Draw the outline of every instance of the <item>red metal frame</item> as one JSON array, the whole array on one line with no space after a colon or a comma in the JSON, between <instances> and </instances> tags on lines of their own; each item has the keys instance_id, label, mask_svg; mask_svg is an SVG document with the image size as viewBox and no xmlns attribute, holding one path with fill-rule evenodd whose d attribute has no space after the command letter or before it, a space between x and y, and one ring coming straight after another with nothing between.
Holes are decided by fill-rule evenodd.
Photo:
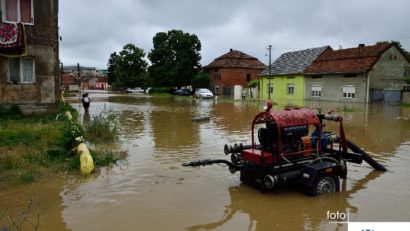
<instances>
[{"instance_id":1,"label":"red metal frame","mask_svg":"<svg viewBox=\"0 0 410 231\"><path fill-rule=\"evenodd\" d=\"M248 150L245 155L253 153L256 148L254 133L255 125L270 122L276 123L278 132L278 143L276 151L277 155L273 155L269 151L270 156L274 156L271 158L269 157L266 162L267 163L275 162L281 157L297 155L308 153L313 151L313 149L309 150L305 150L301 152L289 153L283 153L283 143L281 133L282 128L299 126L308 125L306 126L312 125L316 126L318 134L318 146L317 148L320 153L321 141L320 137L322 132L321 123L315 111L308 109L285 109L284 111L276 112L272 113L268 111L265 111L258 114L255 117L252 124L252 134L251 132L253 150ZM265 157L264 152L260 152L260 158L264 160L258 161L260 163L265 161Z\"/></svg>"}]
</instances>

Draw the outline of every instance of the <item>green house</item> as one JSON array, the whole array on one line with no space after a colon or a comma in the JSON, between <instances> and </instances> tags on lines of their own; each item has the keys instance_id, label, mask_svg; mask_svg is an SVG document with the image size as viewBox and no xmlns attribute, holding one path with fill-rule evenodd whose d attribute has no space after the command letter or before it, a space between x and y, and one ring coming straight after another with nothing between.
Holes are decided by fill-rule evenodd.
<instances>
[{"instance_id":1,"label":"green house","mask_svg":"<svg viewBox=\"0 0 410 231\"><path fill-rule=\"evenodd\" d=\"M265 100L270 100L281 105L286 105L303 106L303 103L305 95L304 91L305 87L303 72L315 59L327 49L332 49L328 46L322 47L289 52L283 54L271 64L270 71L267 67L260 75L260 99Z\"/></svg>"}]
</instances>

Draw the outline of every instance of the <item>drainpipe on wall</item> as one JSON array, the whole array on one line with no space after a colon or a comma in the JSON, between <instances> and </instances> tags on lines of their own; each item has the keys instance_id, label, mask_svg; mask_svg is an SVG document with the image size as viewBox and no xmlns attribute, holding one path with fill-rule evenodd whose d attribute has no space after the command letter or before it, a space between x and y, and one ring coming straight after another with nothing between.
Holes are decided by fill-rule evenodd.
<instances>
[{"instance_id":1,"label":"drainpipe on wall","mask_svg":"<svg viewBox=\"0 0 410 231\"><path fill-rule=\"evenodd\" d=\"M364 74L366 77L366 96L365 103L368 104L369 102L370 86L370 72L364 72Z\"/></svg>"}]
</instances>

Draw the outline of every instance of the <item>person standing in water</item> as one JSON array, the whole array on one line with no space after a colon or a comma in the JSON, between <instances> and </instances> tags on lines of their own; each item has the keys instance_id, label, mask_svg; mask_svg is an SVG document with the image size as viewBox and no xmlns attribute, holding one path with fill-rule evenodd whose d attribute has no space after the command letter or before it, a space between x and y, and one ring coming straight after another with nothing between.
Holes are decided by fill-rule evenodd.
<instances>
[{"instance_id":1,"label":"person standing in water","mask_svg":"<svg viewBox=\"0 0 410 231\"><path fill-rule=\"evenodd\" d=\"M86 94L83 94L82 101L85 112L85 113L89 113L90 99L88 95L88 93L84 93Z\"/></svg>"}]
</instances>

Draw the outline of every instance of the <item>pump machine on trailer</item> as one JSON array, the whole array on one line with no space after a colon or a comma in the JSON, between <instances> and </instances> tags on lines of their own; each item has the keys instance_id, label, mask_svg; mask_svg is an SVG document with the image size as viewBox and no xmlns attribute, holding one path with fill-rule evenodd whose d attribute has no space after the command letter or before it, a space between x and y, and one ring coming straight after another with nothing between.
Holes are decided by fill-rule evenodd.
<instances>
[{"instance_id":1,"label":"pump machine on trailer","mask_svg":"<svg viewBox=\"0 0 410 231\"><path fill-rule=\"evenodd\" d=\"M277 185L288 182L295 182L301 185L306 189L306 193L313 196L324 193L339 191L339 179L347 177L347 169L346 162L361 164L363 160L379 171L386 171L386 168L377 162L355 144L346 139L343 127L343 117L333 113L321 114L309 109L288 109L278 112L271 112L272 102L267 102L264 111L256 115L253 121L251 131L251 145L236 144L232 146L225 144L224 151L226 155L231 155L231 161L224 159L208 159L184 163L183 166L202 166L216 164L227 164L231 173L240 172L240 181L250 185L258 185L263 192L273 189ZM339 123L339 133L323 131L324 121L331 121ZM259 141L257 144L255 135Z\"/></svg>"}]
</instances>

